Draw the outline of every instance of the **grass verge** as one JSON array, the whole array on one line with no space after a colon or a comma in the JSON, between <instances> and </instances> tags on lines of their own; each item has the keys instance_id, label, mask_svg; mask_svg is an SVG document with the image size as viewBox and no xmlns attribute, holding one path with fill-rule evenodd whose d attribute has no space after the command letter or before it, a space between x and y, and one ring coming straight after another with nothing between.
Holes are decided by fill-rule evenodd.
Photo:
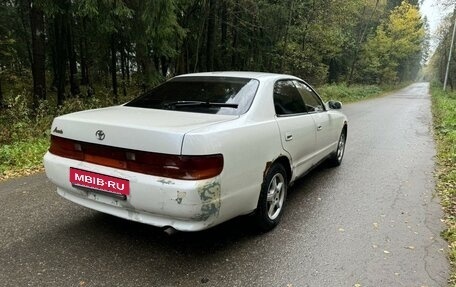
<instances>
[{"instance_id":1,"label":"grass verge","mask_svg":"<svg viewBox=\"0 0 456 287\"><path fill-rule=\"evenodd\" d=\"M380 95L386 91L378 86L366 86L356 85L348 86L344 84L332 84L330 85L325 85L319 88L318 91L323 99L326 101L329 100L336 100L340 101L344 103L357 101L373 97Z\"/></svg>"},{"instance_id":2,"label":"grass verge","mask_svg":"<svg viewBox=\"0 0 456 287\"><path fill-rule=\"evenodd\" d=\"M325 85L317 89L320 95L325 101L332 100L337 100L343 103L347 103L354 102L376 97L381 96L387 93L387 92L399 89L409 85L411 83L404 83L394 86L387 86L365 85L352 85L348 86L345 84L335 84Z\"/></svg>"},{"instance_id":3,"label":"grass verge","mask_svg":"<svg viewBox=\"0 0 456 287\"><path fill-rule=\"evenodd\" d=\"M450 250L449 254L452 271L450 282L451 286L456 286L456 92L444 92L439 86L432 86L431 90L432 98L432 110L434 118L434 127L437 146L437 168L436 175L437 179L436 188L441 199L441 203L445 210L445 221L447 225L447 229L443 232L442 236L448 241Z\"/></svg>"},{"instance_id":4,"label":"grass verge","mask_svg":"<svg viewBox=\"0 0 456 287\"><path fill-rule=\"evenodd\" d=\"M43 170L42 163L43 156L49 147L49 141L48 137L44 137L40 138L32 139L26 142L17 142L10 144L0 146L0 181L22 175L32 174L32 173Z\"/></svg>"}]
</instances>

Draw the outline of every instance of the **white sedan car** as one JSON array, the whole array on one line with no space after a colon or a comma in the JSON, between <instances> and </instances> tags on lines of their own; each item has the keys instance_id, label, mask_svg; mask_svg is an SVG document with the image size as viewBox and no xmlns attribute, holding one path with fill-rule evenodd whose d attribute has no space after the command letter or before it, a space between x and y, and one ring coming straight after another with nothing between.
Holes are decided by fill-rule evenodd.
<instances>
[{"instance_id":1,"label":"white sedan car","mask_svg":"<svg viewBox=\"0 0 456 287\"><path fill-rule=\"evenodd\" d=\"M206 229L237 216L252 213L261 230L269 230L277 225L283 212L288 188L295 180L326 159L336 167L342 161L347 133L347 117L337 110L341 108L340 101L324 103L314 90L304 81L294 76L277 74L246 72L216 72L181 75L170 80L135 99L123 105L74 113L54 118L51 130L51 146L44 158L46 174L57 187L57 194L77 204L119 217L160 227L170 227L183 231L196 231Z\"/></svg>"}]
</instances>

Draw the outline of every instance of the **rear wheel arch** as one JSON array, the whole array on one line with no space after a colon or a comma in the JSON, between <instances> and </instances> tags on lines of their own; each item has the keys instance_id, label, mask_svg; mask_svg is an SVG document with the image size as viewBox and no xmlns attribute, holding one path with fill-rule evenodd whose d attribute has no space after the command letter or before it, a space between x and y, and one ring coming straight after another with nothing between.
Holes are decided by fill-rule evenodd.
<instances>
[{"instance_id":1,"label":"rear wheel arch","mask_svg":"<svg viewBox=\"0 0 456 287\"><path fill-rule=\"evenodd\" d=\"M284 155L281 155L273 161L266 164L266 167L264 171L263 178L267 175L268 172L272 165L279 164L285 169L286 173L287 179L286 179L288 183L291 181L292 175L292 171L290 162L289 158Z\"/></svg>"}]
</instances>

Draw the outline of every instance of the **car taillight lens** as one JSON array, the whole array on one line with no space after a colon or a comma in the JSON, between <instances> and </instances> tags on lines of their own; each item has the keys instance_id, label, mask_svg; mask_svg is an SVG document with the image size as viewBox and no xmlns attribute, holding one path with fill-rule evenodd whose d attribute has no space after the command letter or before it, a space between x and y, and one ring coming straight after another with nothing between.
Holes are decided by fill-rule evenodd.
<instances>
[{"instance_id":1,"label":"car taillight lens","mask_svg":"<svg viewBox=\"0 0 456 287\"><path fill-rule=\"evenodd\" d=\"M223 169L223 157L221 154L196 156L182 155L173 155L141 151L113 147L71 140L51 135L51 145L49 152L56 155L68 158L135 172L178 179L191 180L207 179L214 177L220 174Z\"/></svg>"},{"instance_id":2,"label":"car taillight lens","mask_svg":"<svg viewBox=\"0 0 456 287\"><path fill-rule=\"evenodd\" d=\"M79 143L64 138L53 136L51 134L51 143L49 151L54 154L57 155L64 157L82 161L84 158L84 154L82 153L81 146Z\"/></svg>"}]
</instances>

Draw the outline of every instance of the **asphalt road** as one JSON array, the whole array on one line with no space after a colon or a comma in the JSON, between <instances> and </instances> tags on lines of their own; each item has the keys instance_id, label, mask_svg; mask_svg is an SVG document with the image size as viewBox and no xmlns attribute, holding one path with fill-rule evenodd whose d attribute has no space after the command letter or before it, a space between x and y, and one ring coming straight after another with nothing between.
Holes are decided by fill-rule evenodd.
<instances>
[{"instance_id":1,"label":"asphalt road","mask_svg":"<svg viewBox=\"0 0 456 287\"><path fill-rule=\"evenodd\" d=\"M446 286L449 266L446 257L446 244L440 237L442 212L434 192L433 176L435 149L431 132L430 101L427 84L419 83L385 97L344 106L344 110L349 117L349 134L344 162L340 168L320 167L301 180L290 190L286 210L280 226L266 234L259 234L252 230L248 217L239 218L204 232L167 235L160 229L119 219L74 205L55 194L53 185L41 174L0 183L0 286L286 286Z\"/></svg>"}]
</instances>

